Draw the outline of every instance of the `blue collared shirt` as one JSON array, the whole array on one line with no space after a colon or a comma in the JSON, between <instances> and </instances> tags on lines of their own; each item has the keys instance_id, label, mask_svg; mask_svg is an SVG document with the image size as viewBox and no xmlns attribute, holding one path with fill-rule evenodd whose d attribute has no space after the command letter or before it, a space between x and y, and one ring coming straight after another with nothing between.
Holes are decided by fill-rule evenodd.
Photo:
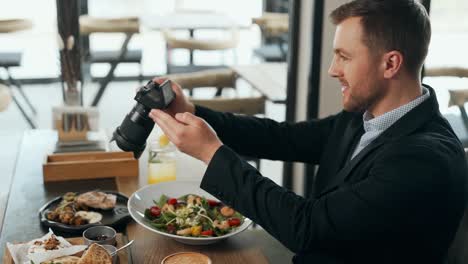
<instances>
[{"instance_id":1,"label":"blue collared shirt","mask_svg":"<svg viewBox=\"0 0 468 264\"><path fill-rule=\"evenodd\" d=\"M378 117L374 118L370 113L366 111L363 115L363 125L365 133L362 136L359 143L353 153L351 160L363 149L367 146L381 134L407 113L417 106L430 97L429 92L427 88L423 87L423 94L417 98L410 102L386 113Z\"/></svg>"}]
</instances>

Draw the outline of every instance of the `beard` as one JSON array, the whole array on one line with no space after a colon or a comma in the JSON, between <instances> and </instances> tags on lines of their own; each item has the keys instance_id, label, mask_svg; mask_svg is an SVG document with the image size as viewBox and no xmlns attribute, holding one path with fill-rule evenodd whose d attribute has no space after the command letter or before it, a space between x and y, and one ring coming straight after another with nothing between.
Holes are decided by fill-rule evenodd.
<instances>
[{"instance_id":1,"label":"beard","mask_svg":"<svg viewBox=\"0 0 468 264\"><path fill-rule=\"evenodd\" d=\"M384 95L384 88L382 83L376 80L368 80L362 84L347 88L349 89L347 96L343 100L343 106L345 111L352 112L363 112L371 108L377 104L381 99Z\"/></svg>"}]
</instances>

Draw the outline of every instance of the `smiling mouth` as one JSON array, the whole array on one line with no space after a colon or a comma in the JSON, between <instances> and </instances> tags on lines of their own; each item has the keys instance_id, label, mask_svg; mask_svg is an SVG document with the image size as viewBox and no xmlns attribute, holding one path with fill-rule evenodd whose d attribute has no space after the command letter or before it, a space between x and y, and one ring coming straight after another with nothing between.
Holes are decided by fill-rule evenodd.
<instances>
[{"instance_id":1,"label":"smiling mouth","mask_svg":"<svg viewBox=\"0 0 468 264\"><path fill-rule=\"evenodd\" d=\"M344 85L342 85L341 90L343 94L347 89L349 89L349 87Z\"/></svg>"},{"instance_id":2,"label":"smiling mouth","mask_svg":"<svg viewBox=\"0 0 468 264\"><path fill-rule=\"evenodd\" d=\"M348 83L342 80L339 80L339 81L341 85L341 92L344 94L346 90L350 89L349 88L348 84L346 84Z\"/></svg>"}]
</instances>

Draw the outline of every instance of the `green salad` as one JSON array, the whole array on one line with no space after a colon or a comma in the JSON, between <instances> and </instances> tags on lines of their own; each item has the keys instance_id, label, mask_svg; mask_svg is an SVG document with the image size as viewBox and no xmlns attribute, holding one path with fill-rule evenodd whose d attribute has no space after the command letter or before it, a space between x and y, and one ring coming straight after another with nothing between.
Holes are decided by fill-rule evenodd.
<instances>
[{"instance_id":1,"label":"green salad","mask_svg":"<svg viewBox=\"0 0 468 264\"><path fill-rule=\"evenodd\" d=\"M189 194L178 198L172 198L165 195L161 196L158 201L153 201L155 205L145 210L145 218L151 226L160 231L181 236L202 237L215 237L222 236L236 230L239 226L243 224L245 218L240 213L218 201L208 199L197 195Z\"/></svg>"}]
</instances>

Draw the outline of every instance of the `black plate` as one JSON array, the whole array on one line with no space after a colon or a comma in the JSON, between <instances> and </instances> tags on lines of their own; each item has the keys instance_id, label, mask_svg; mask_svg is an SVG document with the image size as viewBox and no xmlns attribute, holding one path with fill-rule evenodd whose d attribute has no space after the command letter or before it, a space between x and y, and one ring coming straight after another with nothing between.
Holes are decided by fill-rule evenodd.
<instances>
[{"instance_id":1,"label":"black plate","mask_svg":"<svg viewBox=\"0 0 468 264\"><path fill-rule=\"evenodd\" d=\"M98 226L103 225L107 226L116 227L126 223L131 219L130 215L127 208L128 197L124 195L117 192L109 191L101 191L105 193L117 195L116 204L113 209L106 210L96 209L92 209L89 211L94 211L102 214L102 220L98 223L76 226L67 225L62 223L57 222L48 220L46 217L47 212L51 210L55 209L62 200L62 196L56 198L50 201L43 206L39 211L39 216L41 224L46 227L51 227L55 231L59 231L69 233L78 233L83 231L92 226Z\"/></svg>"}]
</instances>

